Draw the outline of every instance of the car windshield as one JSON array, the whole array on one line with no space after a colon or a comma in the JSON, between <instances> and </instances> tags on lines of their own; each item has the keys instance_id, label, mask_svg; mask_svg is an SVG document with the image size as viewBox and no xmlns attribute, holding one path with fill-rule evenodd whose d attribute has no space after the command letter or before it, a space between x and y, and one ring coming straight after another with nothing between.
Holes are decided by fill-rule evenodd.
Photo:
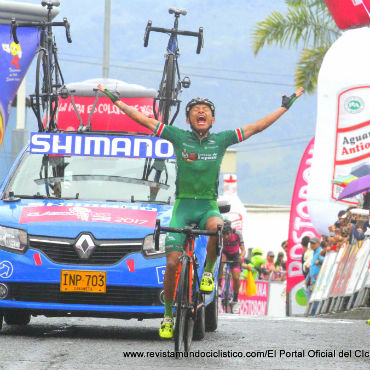
<instances>
[{"instance_id":1,"label":"car windshield","mask_svg":"<svg viewBox=\"0 0 370 370\"><path fill-rule=\"evenodd\" d=\"M15 196L23 198L40 198L77 199L103 201L128 201L161 202L168 203L173 202L175 192L176 164L174 159L118 158L79 156L56 156L36 154L25 152L17 168L6 187L6 193L13 192Z\"/></svg>"}]
</instances>

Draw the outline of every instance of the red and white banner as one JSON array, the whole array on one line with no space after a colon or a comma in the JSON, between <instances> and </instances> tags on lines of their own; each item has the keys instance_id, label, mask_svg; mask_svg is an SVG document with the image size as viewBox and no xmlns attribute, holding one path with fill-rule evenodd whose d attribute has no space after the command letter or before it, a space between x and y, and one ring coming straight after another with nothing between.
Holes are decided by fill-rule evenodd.
<instances>
[{"instance_id":1,"label":"red and white banner","mask_svg":"<svg viewBox=\"0 0 370 370\"><path fill-rule=\"evenodd\" d=\"M147 227L154 227L157 216L157 212L153 211L123 209L105 208L62 206L44 206L42 207L23 207L19 223L22 224L40 222L104 222L131 225Z\"/></svg>"},{"instance_id":2,"label":"red and white banner","mask_svg":"<svg viewBox=\"0 0 370 370\"><path fill-rule=\"evenodd\" d=\"M362 27L370 24L370 0L324 0L337 25L341 30L344 30L350 28Z\"/></svg>"},{"instance_id":3,"label":"red and white banner","mask_svg":"<svg viewBox=\"0 0 370 370\"><path fill-rule=\"evenodd\" d=\"M310 171L314 146L314 137L308 145L303 155L296 178L292 199L289 226L287 261L287 293L293 292L289 296L290 315L301 314L302 312L296 312L297 305L295 304L298 285L305 279L302 270L302 252L301 239L305 236L311 237L315 236L319 237L311 221L307 206L307 189L310 175ZM302 307L301 309L297 311L302 311Z\"/></svg>"},{"instance_id":4,"label":"red and white banner","mask_svg":"<svg viewBox=\"0 0 370 370\"><path fill-rule=\"evenodd\" d=\"M367 103L370 97L370 86L362 86L348 89L340 93L338 97L338 109L336 133L335 153L333 173L333 179L343 176L343 174L350 174L360 167L368 164L370 155L370 139L369 130L370 122L369 120L370 108ZM331 196L335 201L343 188L333 183ZM350 198L345 200L341 200L341 202L357 204L359 200Z\"/></svg>"},{"instance_id":5,"label":"red and white banner","mask_svg":"<svg viewBox=\"0 0 370 370\"><path fill-rule=\"evenodd\" d=\"M110 101L108 97L99 97L97 104L91 117L91 129L101 131L124 131L142 133L151 133L151 131L135 122ZM76 131L80 124L79 119L74 108L70 96L66 99L59 99L58 128L63 130ZM87 126L89 117L92 111L95 100L95 97L81 97L75 96L74 102L82 120L84 126ZM153 109L153 98L148 97L142 98L127 98L123 99L126 104L134 108L149 117L154 118Z\"/></svg>"},{"instance_id":6,"label":"red and white banner","mask_svg":"<svg viewBox=\"0 0 370 370\"><path fill-rule=\"evenodd\" d=\"M291 207L289 227L287 266L287 294L291 291L294 286L301 282L304 278L302 271L302 262L301 264L302 252L301 239L305 236L311 237L315 236L320 237L316 232L314 227L311 222L307 207L307 187L309 180L310 170L314 145L314 137L308 145L303 155L297 175L291 203Z\"/></svg>"},{"instance_id":7,"label":"red and white banner","mask_svg":"<svg viewBox=\"0 0 370 370\"><path fill-rule=\"evenodd\" d=\"M240 280L240 284L238 300L240 305L239 311L238 313L242 315L259 316L267 316L268 310L269 287L269 283L264 281L255 281L256 285L257 291L256 295L249 297L245 295L246 290L247 280ZM223 313L222 305L219 302L219 312ZM222 281L222 287L224 282L224 278ZM232 286L232 280L231 282L231 288Z\"/></svg>"}]
</instances>

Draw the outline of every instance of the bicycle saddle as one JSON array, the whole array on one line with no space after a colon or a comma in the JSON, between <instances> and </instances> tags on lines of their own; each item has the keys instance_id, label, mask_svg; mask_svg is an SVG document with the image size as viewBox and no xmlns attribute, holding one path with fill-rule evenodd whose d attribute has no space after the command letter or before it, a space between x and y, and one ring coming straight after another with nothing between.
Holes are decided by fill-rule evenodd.
<instances>
[{"instance_id":1,"label":"bicycle saddle","mask_svg":"<svg viewBox=\"0 0 370 370\"><path fill-rule=\"evenodd\" d=\"M175 14L175 16L184 15L188 14L186 13L188 12L184 9L170 8L169 9L169 14Z\"/></svg>"}]
</instances>

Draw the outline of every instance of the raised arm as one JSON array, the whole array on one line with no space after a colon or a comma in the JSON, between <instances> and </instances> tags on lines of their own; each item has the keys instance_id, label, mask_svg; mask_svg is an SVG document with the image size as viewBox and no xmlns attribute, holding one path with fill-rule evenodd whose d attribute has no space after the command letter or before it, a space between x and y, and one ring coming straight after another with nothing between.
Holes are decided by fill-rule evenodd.
<instances>
[{"instance_id":1,"label":"raised arm","mask_svg":"<svg viewBox=\"0 0 370 370\"><path fill-rule=\"evenodd\" d=\"M154 132L157 126L158 122L157 120L150 118L139 112L135 109L129 106L120 100L119 96L106 89L99 83L98 89L110 98L115 105L122 111L139 124L149 129Z\"/></svg>"},{"instance_id":2,"label":"raised arm","mask_svg":"<svg viewBox=\"0 0 370 370\"><path fill-rule=\"evenodd\" d=\"M254 123L246 125L242 127L244 138L244 140L255 134L264 130L274 123L277 120L291 107L295 100L303 94L303 88L301 87L293 94L289 97L283 94L282 101L282 106L275 111L271 113L260 119Z\"/></svg>"}]
</instances>

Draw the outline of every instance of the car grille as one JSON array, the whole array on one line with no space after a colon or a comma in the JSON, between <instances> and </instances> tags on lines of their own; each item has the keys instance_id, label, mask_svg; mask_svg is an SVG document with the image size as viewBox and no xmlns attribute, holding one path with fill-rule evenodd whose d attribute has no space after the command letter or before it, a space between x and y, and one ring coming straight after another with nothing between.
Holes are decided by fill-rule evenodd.
<instances>
[{"instance_id":1,"label":"car grille","mask_svg":"<svg viewBox=\"0 0 370 370\"><path fill-rule=\"evenodd\" d=\"M99 293L61 292L58 284L23 283L8 283L9 293L8 299L15 301L37 302L48 303L76 304L97 305L111 305L134 306L144 306L161 305L159 298L159 293L161 289L155 288L132 287L112 286L108 286L105 294Z\"/></svg>"},{"instance_id":2,"label":"car grille","mask_svg":"<svg viewBox=\"0 0 370 370\"><path fill-rule=\"evenodd\" d=\"M62 264L85 265L112 265L117 263L130 253L141 251L142 245L142 239L122 240L94 240L95 247L91 254L88 258L81 258L76 251L75 244L78 239L56 238L48 238L36 236L30 236L29 241L30 248L38 250L48 257L51 261Z\"/></svg>"}]
</instances>

